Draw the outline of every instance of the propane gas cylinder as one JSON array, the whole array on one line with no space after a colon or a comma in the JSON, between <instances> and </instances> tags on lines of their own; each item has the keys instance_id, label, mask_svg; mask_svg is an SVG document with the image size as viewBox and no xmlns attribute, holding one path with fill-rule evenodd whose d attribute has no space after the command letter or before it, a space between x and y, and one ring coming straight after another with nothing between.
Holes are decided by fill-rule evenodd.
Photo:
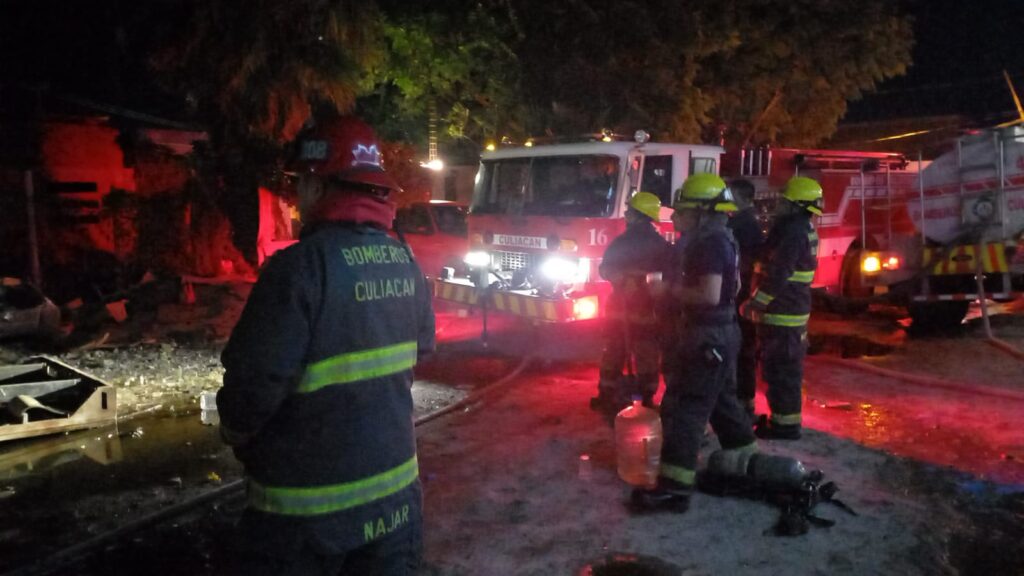
<instances>
[{"instance_id":1,"label":"propane gas cylinder","mask_svg":"<svg viewBox=\"0 0 1024 576\"><path fill-rule=\"evenodd\" d=\"M631 485L642 487L652 487L656 484L660 466L660 458L663 439L661 419L657 411L644 407L639 397L634 397L632 405L624 409L617 414L614 425L616 446L617 468L620 478Z\"/></svg>"}]
</instances>

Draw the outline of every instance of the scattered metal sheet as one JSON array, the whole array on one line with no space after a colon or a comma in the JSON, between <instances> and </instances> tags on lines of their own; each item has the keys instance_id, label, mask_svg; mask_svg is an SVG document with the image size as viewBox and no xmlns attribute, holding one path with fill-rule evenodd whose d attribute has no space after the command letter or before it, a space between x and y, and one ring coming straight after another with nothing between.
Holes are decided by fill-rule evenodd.
<instances>
[{"instance_id":1,"label":"scattered metal sheet","mask_svg":"<svg viewBox=\"0 0 1024 576\"><path fill-rule=\"evenodd\" d=\"M30 359L24 364L0 367L0 442L103 426L116 422L116 389L95 377L53 358L43 356Z\"/></svg>"},{"instance_id":2,"label":"scattered metal sheet","mask_svg":"<svg viewBox=\"0 0 1024 576\"><path fill-rule=\"evenodd\" d=\"M0 382L10 379L38 372L44 373L46 377L52 377L53 373L46 373L48 366L44 363L31 363L33 364L11 365L0 365Z\"/></svg>"}]
</instances>

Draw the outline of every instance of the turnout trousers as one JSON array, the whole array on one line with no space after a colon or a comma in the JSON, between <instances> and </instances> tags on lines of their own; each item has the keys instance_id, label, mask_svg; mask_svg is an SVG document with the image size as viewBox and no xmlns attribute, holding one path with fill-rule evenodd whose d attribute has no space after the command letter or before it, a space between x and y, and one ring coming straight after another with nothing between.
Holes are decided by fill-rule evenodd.
<instances>
[{"instance_id":1,"label":"turnout trousers","mask_svg":"<svg viewBox=\"0 0 1024 576\"><path fill-rule=\"evenodd\" d=\"M246 538L245 528L251 512L247 510L242 517L242 542L237 543L238 553L229 573L239 576L415 576L420 565L422 550L422 524L417 522L403 530L344 553L337 553L323 549L311 538L303 541L298 547L290 546L278 547L276 542Z\"/></svg>"},{"instance_id":2,"label":"turnout trousers","mask_svg":"<svg viewBox=\"0 0 1024 576\"><path fill-rule=\"evenodd\" d=\"M770 419L772 424L786 426L801 426L803 364L807 345L807 333L806 326L796 327L785 327L761 324L757 330L760 343L762 374L767 384L767 398L771 413Z\"/></svg>"},{"instance_id":3,"label":"turnout trousers","mask_svg":"<svg viewBox=\"0 0 1024 576\"><path fill-rule=\"evenodd\" d=\"M755 324L741 317L738 322L741 334L741 345L737 360L737 368L736 373L738 397L741 405L750 415L754 415L757 378L757 365L758 361L757 344L757 329Z\"/></svg>"},{"instance_id":4,"label":"turnout trousers","mask_svg":"<svg viewBox=\"0 0 1024 576\"><path fill-rule=\"evenodd\" d=\"M627 321L616 319L609 319L606 328L605 346L600 367L599 394L626 402L634 394L640 394L646 399L654 396L657 391L659 379L661 348L656 331L650 323L630 322L628 326L623 325ZM620 390L624 368L631 352L635 361L636 390Z\"/></svg>"},{"instance_id":5,"label":"turnout trousers","mask_svg":"<svg viewBox=\"0 0 1024 576\"><path fill-rule=\"evenodd\" d=\"M681 485L694 486L701 441L708 421L724 449L752 449L756 446L751 421L737 399L735 375L737 354L740 344L739 327L734 321L724 324L705 325L689 324L684 326L676 351L678 367L667 386L661 409L665 440L663 446L660 476Z\"/></svg>"}]
</instances>

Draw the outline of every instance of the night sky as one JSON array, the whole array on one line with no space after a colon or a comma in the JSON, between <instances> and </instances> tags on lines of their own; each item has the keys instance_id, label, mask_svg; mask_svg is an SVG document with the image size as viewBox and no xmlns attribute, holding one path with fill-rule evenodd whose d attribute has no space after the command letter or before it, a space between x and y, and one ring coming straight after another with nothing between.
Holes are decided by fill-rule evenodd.
<instances>
[{"instance_id":1,"label":"night sky","mask_svg":"<svg viewBox=\"0 0 1024 576\"><path fill-rule=\"evenodd\" d=\"M853 122L896 118L961 114L982 125L993 125L1012 118L1015 114L1013 101L1002 73L1004 69L1010 74L1019 95L1024 94L1024 0L910 0L904 4L915 19L915 47L913 51L913 64L906 76L890 80L880 86L878 92L851 104L846 120Z\"/></svg>"},{"instance_id":2,"label":"night sky","mask_svg":"<svg viewBox=\"0 0 1024 576\"><path fill-rule=\"evenodd\" d=\"M177 32L191 0L146 0L146 10L132 0L0 0L0 82L8 86L46 84L53 94L68 94L121 105L151 114L179 116L181 103L166 98L148 75L145 60L138 55ZM903 7L915 17L916 46L913 52L914 62L907 75L881 84L879 91L851 104L846 121L855 122L898 118L961 114L980 125L991 125L1013 118L1014 105L1001 72L1007 69L1020 92L1024 92L1024 0L902 0ZM161 14L158 23L148 21L154 12Z\"/></svg>"}]
</instances>

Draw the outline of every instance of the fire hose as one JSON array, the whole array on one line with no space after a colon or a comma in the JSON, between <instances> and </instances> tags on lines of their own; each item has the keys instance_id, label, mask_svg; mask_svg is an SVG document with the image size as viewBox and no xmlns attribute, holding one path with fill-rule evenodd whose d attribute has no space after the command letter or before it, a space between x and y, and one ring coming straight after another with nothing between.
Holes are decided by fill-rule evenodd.
<instances>
[{"instance_id":1,"label":"fire hose","mask_svg":"<svg viewBox=\"0 0 1024 576\"><path fill-rule=\"evenodd\" d=\"M846 359L818 355L806 357L808 362L831 364L874 374L916 385L932 388L938 388L960 393L977 394L1018 401L1024 401L1024 392L977 384L957 382L940 378L906 373L894 370Z\"/></svg>"},{"instance_id":2,"label":"fire hose","mask_svg":"<svg viewBox=\"0 0 1024 576\"><path fill-rule=\"evenodd\" d=\"M245 489L245 479L239 479L120 526L48 555L45 559L30 565L5 573L0 576L22 576L43 575L51 573L74 560L119 540L127 535L135 533L173 518L179 517L206 504L222 500L230 501L242 497ZM491 395L519 377L529 366L534 359L528 355L508 374L475 390L457 402L416 418L413 425L417 427L458 410L465 409Z\"/></svg>"}]
</instances>

